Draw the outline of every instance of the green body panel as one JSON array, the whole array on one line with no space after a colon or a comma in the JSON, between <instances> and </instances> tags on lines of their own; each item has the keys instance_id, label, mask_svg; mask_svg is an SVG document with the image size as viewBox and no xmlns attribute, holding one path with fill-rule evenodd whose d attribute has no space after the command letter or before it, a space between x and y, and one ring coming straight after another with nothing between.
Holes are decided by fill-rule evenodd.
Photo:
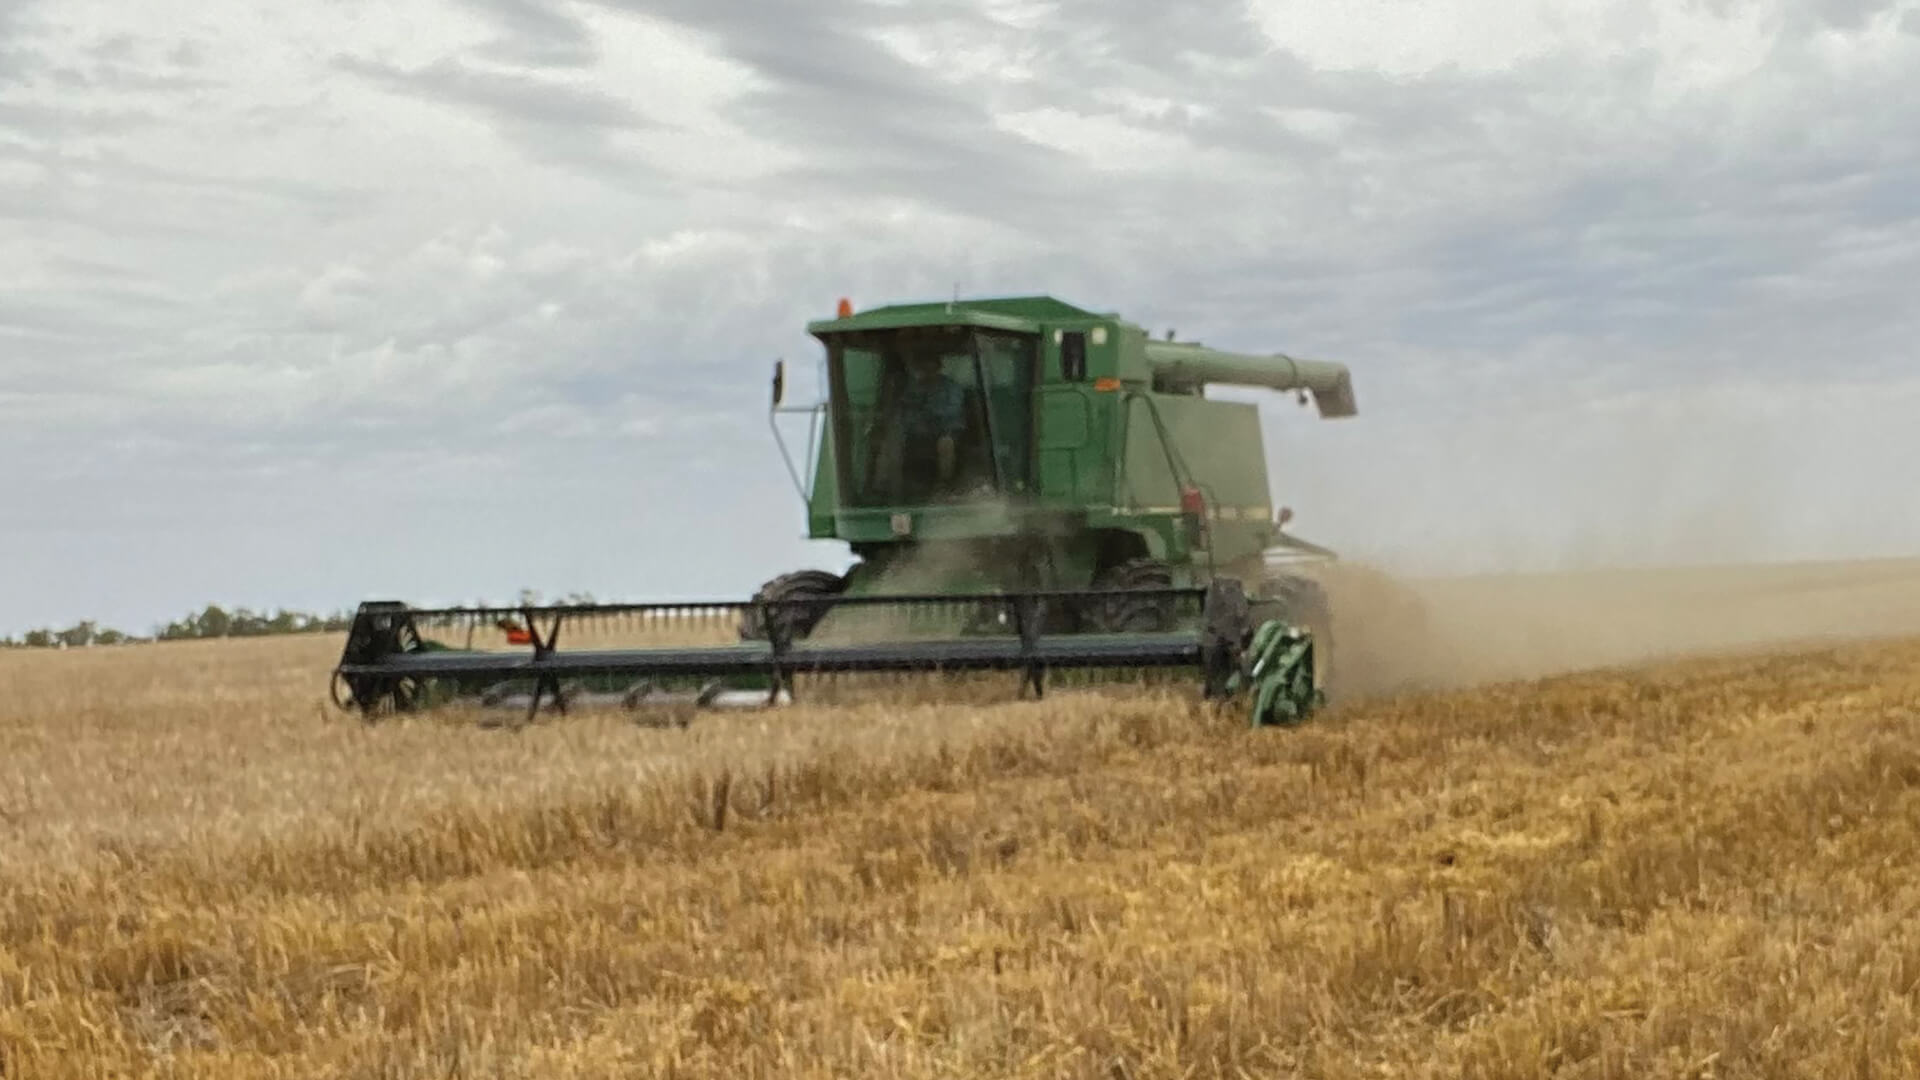
<instances>
[{"instance_id":1,"label":"green body panel","mask_svg":"<svg viewBox=\"0 0 1920 1080\"><path fill-rule=\"evenodd\" d=\"M833 431L829 425L822 437L807 501L808 537L814 539L837 539L835 531L835 509L838 504L838 484L835 467Z\"/></svg>"},{"instance_id":2,"label":"green body panel","mask_svg":"<svg viewBox=\"0 0 1920 1080\"><path fill-rule=\"evenodd\" d=\"M1278 533L1267 482L1262 434L1257 410L1253 405L1143 392L1125 395L1117 404L1120 451L1112 498L1091 520L1095 528L1146 528L1154 531L1165 549L1150 543L1153 555L1219 569L1257 559ZM1185 520L1181 510L1182 475L1200 489L1206 500L1207 531L1197 538L1174 524Z\"/></svg>"},{"instance_id":3,"label":"green body panel","mask_svg":"<svg viewBox=\"0 0 1920 1080\"><path fill-rule=\"evenodd\" d=\"M1313 393L1325 417L1354 413L1348 372L1339 364L1227 353L1194 344L1154 341L1138 326L1044 296L893 305L808 324L828 352L829 389L807 508L809 537L847 542L862 562L848 581L849 592L992 589L1015 583L1046 587L1085 587L1103 568L1143 555L1166 562L1180 585L1254 564L1278 538L1258 412L1251 404L1208 400L1203 389L1211 382ZM948 445L909 430L912 394L966 418ZM905 479L950 469L938 455L950 448L957 489L926 496ZM1186 488L1203 496L1204 513L1188 512Z\"/></svg>"}]
</instances>

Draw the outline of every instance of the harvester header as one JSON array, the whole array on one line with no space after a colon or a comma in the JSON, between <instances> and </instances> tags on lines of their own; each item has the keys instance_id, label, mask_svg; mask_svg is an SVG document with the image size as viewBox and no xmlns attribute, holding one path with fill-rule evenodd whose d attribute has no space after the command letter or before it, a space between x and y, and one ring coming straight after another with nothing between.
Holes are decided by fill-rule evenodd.
<instances>
[{"instance_id":1,"label":"harvester header","mask_svg":"<svg viewBox=\"0 0 1920 1080\"><path fill-rule=\"evenodd\" d=\"M1042 295L890 305L861 311L842 299L834 315L806 326L823 351L825 398L809 405L786 404L784 363L775 365L770 421L804 506L807 537L846 544L854 564L843 572L812 569L779 575L729 611L737 641L567 654L531 625L519 633L534 655L501 660L469 647L443 657L422 633L442 616L387 603L364 608L340 672L357 700L417 700L397 679L467 686L492 678L533 686L532 701L567 701L554 680L567 676L646 682L657 677L710 679L704 694L728 680L779 696L802 674L921 669L1019 670L1037 691L1041 669L1196 666L1212 692L1258 683L1259 716L1301 716L1315 702L1329 670L1331 617L1318 583L1300 572L1274 572L1274 553L1332 555L1283 532L1292 511L1274 509L1257 406L1207 398L1209 384L1311 394L1322 418L1351 417L1357 410L1350 373L1342 364L1229 351L1151 337L1139 325ZM528 624L627 614L648 606L526 610ZM874 633L872 613L890 607L916 625L912 646ZM806 446L797 461L778 420L798 413L809 420ZM853 622L863 631L830 647L814 636ZM959 615L926 625L938 599L960 600Z\"/></svg>"}]
</instances>

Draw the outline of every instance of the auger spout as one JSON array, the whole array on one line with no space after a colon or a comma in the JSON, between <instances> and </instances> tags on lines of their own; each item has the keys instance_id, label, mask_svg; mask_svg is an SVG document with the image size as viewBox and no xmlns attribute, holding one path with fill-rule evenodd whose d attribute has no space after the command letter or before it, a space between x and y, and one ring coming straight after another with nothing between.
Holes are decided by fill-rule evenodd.
<instances>
[{"instance_id":1,"label":"auger spout","mask_svg":"<svg viewBox=\"0 0 1920 1080\"><path fill-rule=\"evenodd\" d=\"M1163 341L1147 341L1145 354L1157 385L1167 390L1196 388L1209 383L1266 388L1283 391L1303 390L1311 393L1322 418L1343 418L1358 414L1349 368L1339 363L1298 359L1282 354L1263 356L1231 353L1187 343Z\"/></svg>"}]
</instances>

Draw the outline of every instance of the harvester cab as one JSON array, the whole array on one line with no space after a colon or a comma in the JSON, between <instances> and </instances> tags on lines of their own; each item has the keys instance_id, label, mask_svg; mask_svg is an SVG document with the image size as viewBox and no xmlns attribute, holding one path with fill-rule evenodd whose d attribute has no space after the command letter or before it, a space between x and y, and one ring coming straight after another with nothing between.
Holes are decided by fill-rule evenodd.
<instances>
[{"instance_id":1,"label":"harvester cab","mask_svg":"<svg viewBox=\"0 0 1920 1080\"><path fill-rule=\"evenodd\" d=\"M667 682L702 703L746 699L784 700L801 675L873 671L1012 670L1038 693L1048 671L1192 666L1213 696L1251 692L1259 722L1299 719L1321 699L1331 657L1331 615L1313 579L1275 566L1275 554L1331 559L1331 552L1288 536L1270 498L1257 405L1207 398L1208 385L1258 387L1310 396L1323 418L1357 413L1350 375L1342 364L1234 353L1150 336L1138 325L1041 296L887 306L858 313L844 300L835 316L807 326L823 348L824 398L808 407L787 405L785 365L776 363L772 383L772 429L804 506L808 537L845 543L855 560L845 573L808 569L772 578L746 603L424 610L391 603L362 605L336 677L336 698L368 712L473 694L560 708L595 695L628 704L655 699ZM558 649L561 625L610 620L680 626L689 606L703 612L705 630L731 626L731 638L611 649ZM427 637L425 629L508 617L527 627L531 654L453 647ZM798 461L777 420L798 412L810 420Z\"/></svg>"}]
</instances>

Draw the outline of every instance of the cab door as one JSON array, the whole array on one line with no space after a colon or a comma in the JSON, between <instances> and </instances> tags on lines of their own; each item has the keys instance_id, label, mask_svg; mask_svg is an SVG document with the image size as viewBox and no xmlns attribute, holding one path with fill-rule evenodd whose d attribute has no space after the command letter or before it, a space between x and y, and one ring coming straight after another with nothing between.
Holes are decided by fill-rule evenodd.
<instances>
[{"instance_id":1,"label":"cab door","mask_svg":"<svg viewBox=\"0 0 1920 1080\"><path fill-rule=\"evenodd\" d=\"M1034 493L1035 384L1039 341L1032 335L983 330L977 338L985 383L983 393L987 407L993 455L1003 484L1002 493L1011 497L1027 497Z\"/></svg>"},{"instance_id":2,"label":"cab door","mask_svg":"<svg viewBox=\"0 0 1920 1080\"><path fill-rule=\"evenodd\" d=\"M1075 501L1083 485L1083 452L1091 442L1091 406L1086 379L1086 332L1056 328L1045 335L1042 366L1046 379L1037 401L1040 430L1038 439L1039 489L1049 501L1067 503Z\"/></svg>"}]
</instances>

